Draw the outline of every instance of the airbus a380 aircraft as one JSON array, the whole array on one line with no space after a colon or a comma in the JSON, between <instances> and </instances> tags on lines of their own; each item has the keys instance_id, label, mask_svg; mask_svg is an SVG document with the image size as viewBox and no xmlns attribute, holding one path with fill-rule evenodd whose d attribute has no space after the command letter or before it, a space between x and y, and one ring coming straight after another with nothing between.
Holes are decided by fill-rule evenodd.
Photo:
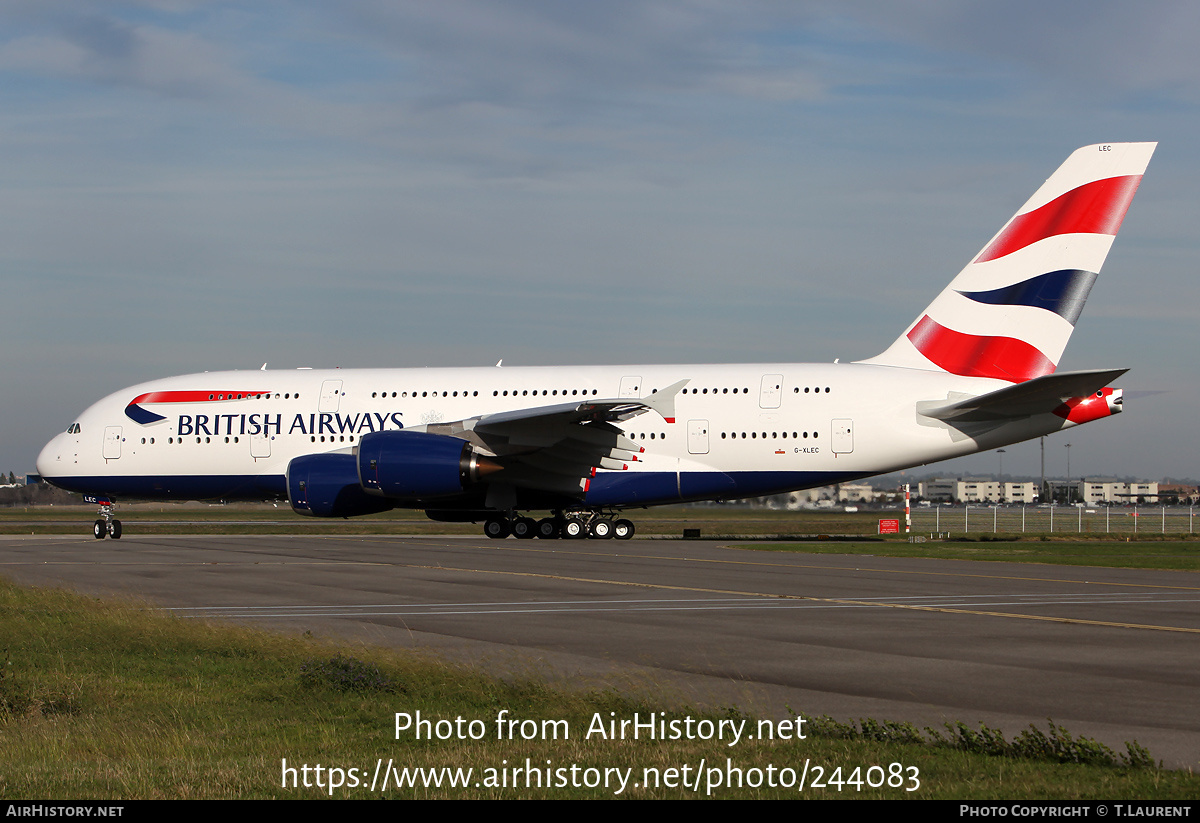
<instances>
[{"instance_id":1,"label":"airbus a380 aircraft","mask_svg":"<svg viewBox=\"0 0 1200 823\"><path fill-rule=\"evenodd\" d=\"M124 389L92 405L43 449L36 463L43 478L101 505L94 536L121 537L121 524L111 513L115 498L260 500L285 497L298 514L345 518L400 507L422 508L435 520L484 521L487 536L630 538L635 526L614 514L629 508L686 501L753 497L831 484L1009 445L1121 412L1121 390L1108 387L1125 369L1055 373L1056 366L1157 144L1115 143L1083 147L1074 153L884 353L856 363L260 371L215 372L169 378ZM537 522L523 513L541 510L552 514Z\"/></svg>"}]
</instances>

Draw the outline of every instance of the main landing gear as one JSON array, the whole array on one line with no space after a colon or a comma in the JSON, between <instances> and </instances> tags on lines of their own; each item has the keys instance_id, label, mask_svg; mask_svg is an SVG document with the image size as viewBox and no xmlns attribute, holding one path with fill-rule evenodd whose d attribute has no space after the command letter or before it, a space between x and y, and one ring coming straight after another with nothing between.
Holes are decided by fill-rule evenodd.
<instances>
[{"instance_id":1,"label":"main landing gear","mask_svg":"<svg viewBox=\"0 0 1200 823\"><path fill-rule=\"evenodd\" d=\"M572 512L565 513L556 511L553 516L536 521L528 517L509 517L498 515L487 520L484 526L484 535L494 539L504 539L511 534L519 539L531 539L535 537L542 539L607 539L614 538L622 540L631 539L635 532L635 525L627 519L614 519L594 511Z\"/></svg>"},{"instance_id":2,"label":"main landing gear","mask_svg":"<svg viewBox=\"0 0 1200 823\"><path fill-rule=\"evenodd\" d=\"M122 525L120 520L113 517L114 506L110 503L102 503L99 512L100 517L94 522L93 531L95 539L103 539L107 536L116 539L120 539L122 535Z\"/></svg>"}]
</instances>

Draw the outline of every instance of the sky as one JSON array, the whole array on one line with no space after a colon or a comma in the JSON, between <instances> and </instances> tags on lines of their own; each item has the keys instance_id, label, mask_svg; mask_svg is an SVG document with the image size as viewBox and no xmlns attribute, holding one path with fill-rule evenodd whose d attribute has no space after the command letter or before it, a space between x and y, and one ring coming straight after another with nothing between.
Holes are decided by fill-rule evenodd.
<instances>
[{"instance_id":1,"label":"sky","mask_svg":"<svg viewBox=\"0 0 1200 823\"><path fill-rule=\"evenodd\" d=\"M39 448L99 397L145 380L205 370L312 367L392 367L700 362L824 362L869 358L887 347L1074 148L1100 142L1161 142L1059 369L1125 367L1126 414L1046 438L1047 474L1081 476L1200 477L1196 441L1200 157L1189 153L1200 135L1200 5L1186 2L855 2L851 0L542 1L132 2L45 3L0 1L0 341L7 355L0 404L0 470L31 473ZM997 472L1001 458L992 451L925 470L955 475ZM1002 458L1005 474L1039 473L1038 443L1010 446Z\"/></svg>"}]
</instances>

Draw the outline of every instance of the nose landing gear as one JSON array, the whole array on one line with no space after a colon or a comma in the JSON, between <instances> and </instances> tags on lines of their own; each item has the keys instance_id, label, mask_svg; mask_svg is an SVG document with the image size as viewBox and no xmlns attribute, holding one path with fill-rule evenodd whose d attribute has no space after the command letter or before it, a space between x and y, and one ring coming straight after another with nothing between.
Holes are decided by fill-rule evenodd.
<instances>
[{"instance_id":1,"label":"nose landing gear","mask_svg":"<svg viewBox=\"0 0 1200 823\"><path fill-rule=\"evenodd\" d=\"M99 513L100 517L94 522L93 532L95 539L103 539L108 536L114 539L120 539L122 535L122 525L120 520L113 517L114 503L110 499L102 498L84 498L89 502L94 502L100 505Z\"/></svg>"}]
</instances>

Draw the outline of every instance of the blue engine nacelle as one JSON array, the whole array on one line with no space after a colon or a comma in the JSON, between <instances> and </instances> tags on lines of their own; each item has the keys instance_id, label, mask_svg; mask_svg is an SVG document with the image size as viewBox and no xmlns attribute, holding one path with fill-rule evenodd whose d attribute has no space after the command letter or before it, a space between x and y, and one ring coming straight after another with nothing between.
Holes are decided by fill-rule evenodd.
<instances>
[{"instance_id":1,"label":"blue engine nacelle","mask_svg":"<svg viewBox=\"0 0 1200 823\"><path fill-rule=\"evenodd\" d=\"M290 461L286 475L289 500L293 510L300 514L321 517L347 517L382 512L395 507L392 501L365 492L359 481L356 458L351 454L332 454L303 455Z\"/></svg>"},{"instance_id":2,"label":"blue engine nacelle","mask_svg":"<svg viewBox=\"0 0 1200 823\"><path fill-rule=\"evenodd\" d=\"M449 436L409 431L385 431L363 435L357 447L358 477L364 490L368 493L389 498L415 501L459 495L484 475L500 469L499 465L475 452L468 442Z\"/></svg>"}]
</instances>

